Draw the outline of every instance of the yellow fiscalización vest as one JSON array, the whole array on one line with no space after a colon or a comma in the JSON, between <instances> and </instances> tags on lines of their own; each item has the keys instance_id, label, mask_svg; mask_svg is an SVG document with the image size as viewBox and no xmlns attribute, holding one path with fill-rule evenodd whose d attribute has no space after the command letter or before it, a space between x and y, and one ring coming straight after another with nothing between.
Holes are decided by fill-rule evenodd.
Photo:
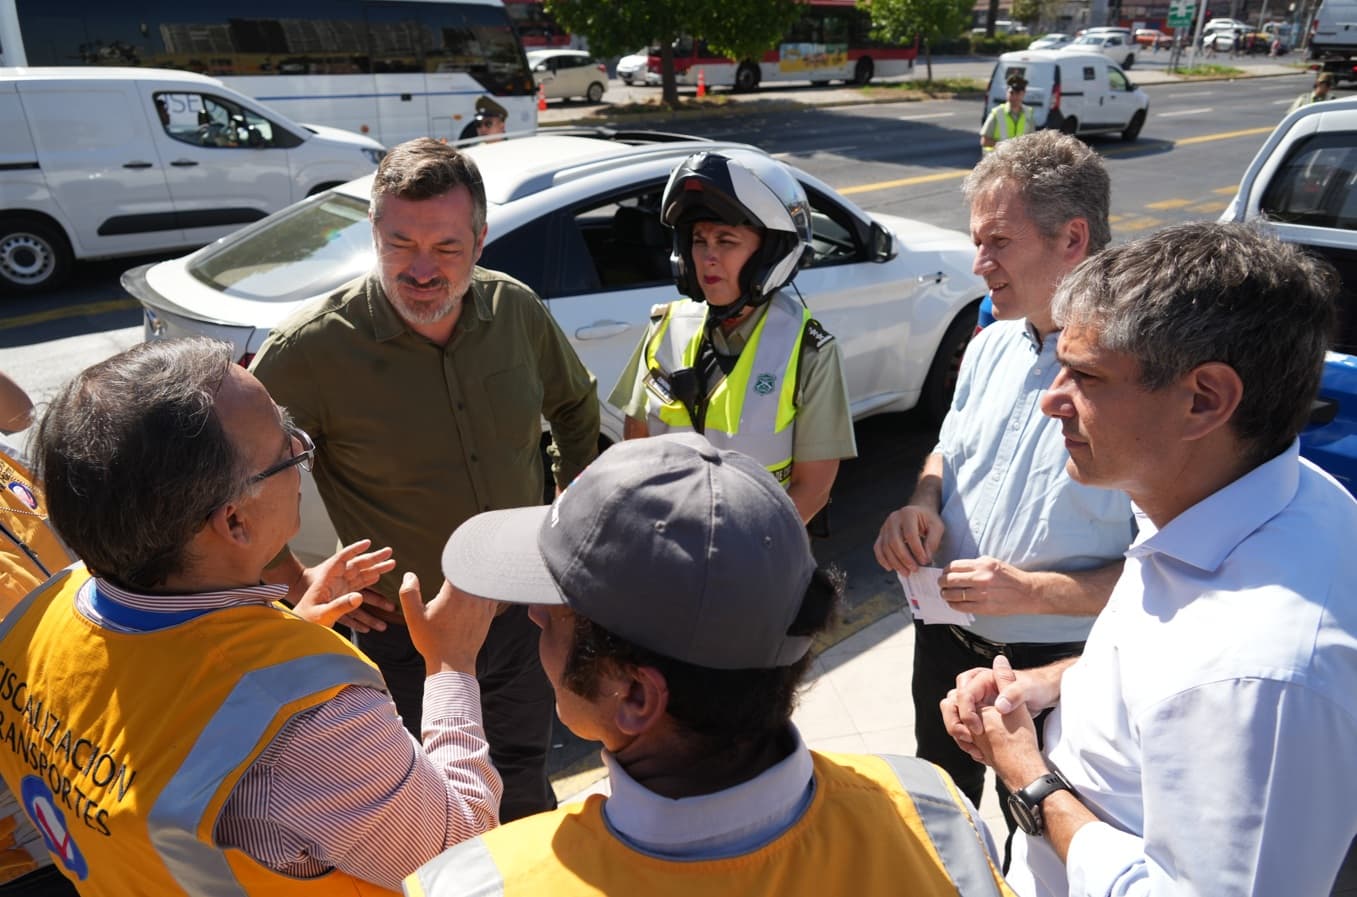
<instances>
[{"instance_id":1,"label":"yellow fiscalizaci\u00f3n vest","mask_svg":"<svg viewBox=\"0 0 1357 897\"><path fill-rule=\"evenodd\" d=\"M596 897L603 894L654 897L824 897L828 895L938 897L1011 897L1013 893L992 863L975 824L949 779L930 763L914 758L814 753L815 794L802 817L769 844L744 854L723 859L671 861L639 852L612 835L603 816L604 797L593 795L586 802L521 819L444 852L405 880L407 897Z\"/></svg>"},{"instance_id":2,"label":"yellow fiscalizaci\u00f3n vest","mask_svg":"<svg viewBox=\"0 0 1357 897\"><path fill-rule=\"evenodd\" d=\"M0 451L0 619L31 591L70 563L73 559L48 524L44 497L30 471L4 451Z\"/></svg>"},{"instance_id":3,"label":"yellow fiscalizaci\u00f3n vest","mask_svg":"<svg viewBox=\"0 0 1357 897\"><path fill-rule=\"evenodd\" d=\"M320 704L351 684L385 689L375 665L333 631L308 622L277 606L244 606L176 614L147 614L103 599L85 567L76 564L27 597L0 626L0 773L44 838L57 864L85 897L188 894L221 897L265 895L371 895L391 893L337 871L304 881L269 870L239 851L214 844L216 817L243 773L290 718ZM82 590L109 625L96 624L77 611L74 602Z\"/></svg>"},{"instance_id":4,"label":"yellow fiscalizaci\u00f3n vest","mask_svg":"<svg viewBox=\"0 0 1357 897\"><path fill-rule=\"evenodd\" d=\"M810 311L781 291L775 293L743 349L732 371L710 390L703 435L718 448L737 450L757 459L786 487L791 475L797 375L804 330L811 318ZM708 309L707 304L685 299L668 303L645 351L649 380L667 383L673 371L696 366ZM647 390L647 415L650 435L694 428L687 408L675 397L662 398L653 387Z\"/></svg>"},{"instance_id":5,"label":"yellow fiscalizaci\u00f3n vest","mask_svg":"<svg viewBox=\"0 0 1357 897\"><path fill-rule=\"evenodd\" d=\"M1011 117L1007 102L993 108L992 116L996 119L996 145L1003 141L1024 135L1033 124L1032 112L1024 107L1015 123ZM984 147L985 152L992 151L995 147ZM984 129L988 131L988 122Z\"/></svg>"}]
</instances>

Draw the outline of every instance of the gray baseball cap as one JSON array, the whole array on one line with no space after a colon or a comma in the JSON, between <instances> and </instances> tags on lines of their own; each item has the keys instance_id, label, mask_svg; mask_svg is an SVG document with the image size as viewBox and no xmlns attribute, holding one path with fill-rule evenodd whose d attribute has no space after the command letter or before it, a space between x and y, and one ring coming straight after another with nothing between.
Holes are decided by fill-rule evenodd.
<instances>
[{"instance_id":1,"label":"gray baseball cap","mask_svg":"<svg viewBox=\"0 0 1357 897\"><path fill-rule=\"evenodd\" d=\"M804 526L790 498L767 471L747 455L715 448L699 434L683 433L629 441L611 446L549 506L493 511L474 516L455 531L442 554L443 573L453 585L470 594L510 603L563 604L626 640L667 657L712 669L766 669L790 665L808 652L812 638L788 635L816 567Z\"/></svg>"}]
</instances>

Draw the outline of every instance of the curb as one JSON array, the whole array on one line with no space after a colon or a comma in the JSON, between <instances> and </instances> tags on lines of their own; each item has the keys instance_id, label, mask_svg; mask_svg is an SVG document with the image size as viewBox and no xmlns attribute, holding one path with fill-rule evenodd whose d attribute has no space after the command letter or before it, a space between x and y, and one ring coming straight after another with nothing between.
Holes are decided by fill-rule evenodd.
<instances>
[{"instance_id":1,"label":"curb","mask_svg":"<svg viewBox=\"0 0 1357 897\"><path fill-rule=\"evenodd\" d=\"M983 98L984 91L961 91L926 94L900 90L893 92L899 95L835 99L812 103L789 99L748 100L701 108L636 113L614 116L601 109L573 117L556 119L546 123L539 122L539 128L562 126L601 126L624 128L632 124L668 123L688 119L717 119L771 112L795 111L820 108L838 108L908 102L925 102L935 100ZM1255 74L1212 75L1196 77L1171 76L1152 82L1139 82L1137 86L1148 89L1169 85L1226 82L1264 78L1279 78L1310 74L1307 69L1299 69L1294 72L1271 72ZM881 91L892 91L890 87L877 87Z\"/></svg>"}]
</instances>

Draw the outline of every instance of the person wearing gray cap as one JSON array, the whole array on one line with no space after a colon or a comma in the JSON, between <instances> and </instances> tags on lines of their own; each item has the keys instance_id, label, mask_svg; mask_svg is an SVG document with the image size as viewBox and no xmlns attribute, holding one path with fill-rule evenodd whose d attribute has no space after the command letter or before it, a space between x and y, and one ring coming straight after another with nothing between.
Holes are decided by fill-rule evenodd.
<instances>
[{"instance_id":1,"label":"person wearing gray cap","mask_svg":"<svg viewBox=\"0 0 1357 897\"><path fill-rule=\"evenodd\" d=\"M795 694L809 667L812 639L827 624L839 592L836 578L816 565L796 506L770 473L749 456L716 448L696 434L682 433L614 445L576 479L551 506L481 513L456 529L442 556L450 585L468 594L531 606L530 616L542 629L539 653L556 694L559 718L578 736L601 741L612 794L516 821L429 862L404 881L405 893L424 897L516 893L572 895L788 895L920 893L1011 895L996 868L988 831L943 771L916 758L810 752L790 720Z\"/></svg>"}]
</instances>

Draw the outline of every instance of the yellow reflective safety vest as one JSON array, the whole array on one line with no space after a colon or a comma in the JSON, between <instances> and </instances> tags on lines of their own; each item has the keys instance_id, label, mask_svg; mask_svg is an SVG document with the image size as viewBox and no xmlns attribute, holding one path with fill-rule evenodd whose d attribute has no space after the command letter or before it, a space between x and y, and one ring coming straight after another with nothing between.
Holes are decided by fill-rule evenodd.
<instances>
[{"instance_id":1,"label":"yellow reflective safety vest","mask_svg":"<svg viewBox=\"0 0 1357 897\"><path fill-rule=\"evenodd\" d=\"M612 834L603 816L604 797L595 794L585 802L516 821L445 851L405 880L407 897L596 897L601 894L653 897L822 897L826 895L938 897L1009 897L1013 894L993 864L976 825L950 781L937 767L917 758L813 753L815 792L807 811L792 826L765 846L734 857L706 860L667 860L638 851Z\"/></svg>"},{"instance_id":2,"label":"yellow reflective safety vest","mask_svg":"<svg viewBox=\"0 0 1357 897\"><path fill-rule=\"evenodd\" d=\"M220 848L213 839L216 819L239 778L288 720L354 684L384 689L382 678L371 661L332 630L304 621L276 604L168 614L146 614L100 597L95 580L77 563L26 598L0 626L0 774L22 804L59 867L85 897L124 897L129 894L240 897L259 895L377 895L391 892L337 871L306 880L268 870L240 851ZM97 625L75 609L78 592L108 621Z\"/></svg>"},{"instance_id":3,"label":"yellow reflective safety vest","mask_svg":"<svg viewBox=\"0 0 1357 897\"><path fill-rule=\"evenodd\" d=\"M996 120L996 145L1006 140L1021 136L1034 129L1034 122L1031 111L1024 107L1016 122L1009 113L1007 102L994 107L991 114ZM995 147L983 147L986 152L992 151ZM988 132L988 121L983 129Z\"/></svg>"},{"instance_id":4,"label":"yellow reflective safety vest","mask_svg":"<svg viewBox=\"0 0 1357 897\"><path fill-rule=\"evenodd\" d=\"M31 591L74 560L48 524L44 497L30 471L16 459L0 449L0 619Z\"/></svg>"},{"instance_id":5,"label":"yellow reflective safety vest","mask_svg":"<svg viewBox=\"0 0 1357 897\"><path fill-rule=\"evenodd\" d=\"M804 330L811 317L809 310L780 290L774 294L742 350L733 370L709 391L703 434L715 447L740 451L758 460L786 487L791 477L797 375ZM647 381L667 383L673 371L696 366L708 308L707 304L686 299L668 303L646 349ZM650 435L694 429L688 409L676 397L657 394L665 390L647 389L647 416Z\"/></svg>"}]
</instances>

